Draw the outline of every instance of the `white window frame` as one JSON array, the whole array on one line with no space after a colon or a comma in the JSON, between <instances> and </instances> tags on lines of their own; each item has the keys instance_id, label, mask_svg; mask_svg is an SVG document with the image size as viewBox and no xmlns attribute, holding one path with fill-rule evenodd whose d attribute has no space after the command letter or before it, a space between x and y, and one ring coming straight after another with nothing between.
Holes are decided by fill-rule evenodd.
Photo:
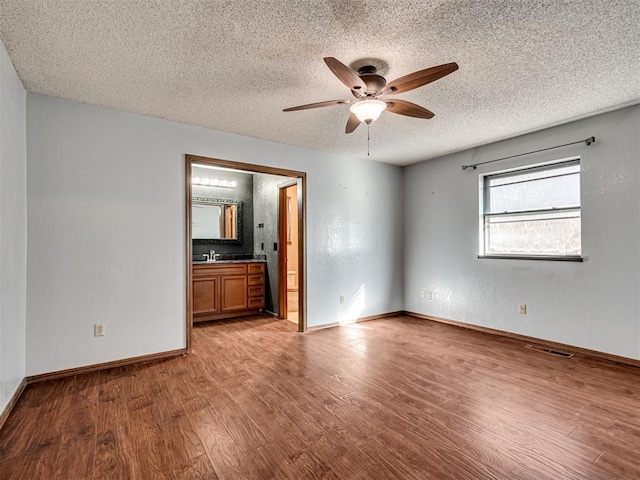
<instances>
[{"instance_id":1,"label":"white window frame","mask_svg":"<svg viewBox=\"0 0 640 480\"><path fill-rule=\"evenodd\" d=\"M479 251L478 258L518 259L533 260L549 260L583 262L581 244L581 254L571 255L527 254L519 254L507 253L503 254L485 253L487 240L486 221L487 217L494 217L508 213L492 214L485 212L489 193L487 186L489 179L497 177L515 175L528 172L548 170L574 164L582 166L581 158L577 156L563 159L529 165L481 174L479 176ZM508 212L517 214L528 215L561 211L580 211L580 220L582 224L582 197L578 207L525 210L527 211ZM579 174L582 181L582 167Z\"/></svg>"}]
</instances>

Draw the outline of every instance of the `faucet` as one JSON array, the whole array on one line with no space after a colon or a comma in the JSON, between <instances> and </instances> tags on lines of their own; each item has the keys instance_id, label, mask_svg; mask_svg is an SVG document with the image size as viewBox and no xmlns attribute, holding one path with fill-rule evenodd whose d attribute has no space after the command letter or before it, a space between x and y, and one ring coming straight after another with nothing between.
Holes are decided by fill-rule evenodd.
<instances>
[{"instance_id":1,"label":"faucet","mask_svg":"<svg viewBox=\"0 0 640 480\"><path fill-rule=\"evenodd\" d=\"M214 250L210 250L208 255L209 257L208 261L215 262L216 260L216 254Z\"/></svg>"}]
</instances>

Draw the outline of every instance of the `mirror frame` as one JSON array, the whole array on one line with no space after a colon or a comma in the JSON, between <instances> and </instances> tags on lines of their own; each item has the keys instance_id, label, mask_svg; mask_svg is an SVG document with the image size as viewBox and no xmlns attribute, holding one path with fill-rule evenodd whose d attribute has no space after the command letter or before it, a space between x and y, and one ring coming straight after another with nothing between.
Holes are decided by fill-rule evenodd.
<instances>
[{"instance_id":1,"label":"mirror frame","mask_svg":"<svg viewBox=\"0 0 640 480\"><path fill-rule=\"evenodd\" d=\"M219 199L215 198L201 197L192 197L192 205L197 203L204 204L221 204L226 205L231 204L235 204L237 209L237 238L233 239L192 239L193 245L242 245L242 232L243 222L242 218L243 212L242 205L242 201L238 200Z\"/></svg>"}]
</instances>

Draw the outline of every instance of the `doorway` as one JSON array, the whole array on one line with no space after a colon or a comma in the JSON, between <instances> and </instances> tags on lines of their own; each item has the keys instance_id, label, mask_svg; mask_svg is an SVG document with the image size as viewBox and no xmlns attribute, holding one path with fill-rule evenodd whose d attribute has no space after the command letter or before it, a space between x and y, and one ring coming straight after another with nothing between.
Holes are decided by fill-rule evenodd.
<instances>
[{"instance_id":1,"label":"doorway","mask_svg":"<svg viewBox=\"0 0 640 480\"><path fill-rule=\"evenodd\" d=\"M299 322L299 283L300 273L298 258L298 235L299 231L298 218L299 207L298 182L294 181L279 186L279 209L279 243L282 247L279 256L279 284L287 287L279 289L279 317L295 323Z\"/></svg>"},{"instance_id":2,"label":"doorway","mask_svg":"<svg viewBox=\"0 0 640 480\"><path fill-rule=\"evenodd\" d=\"M187 350L191 352L194 308L193 301L193 238L192 225L193 189L193 166L205 166L222 170L231 170L244 173L272 175L283 177L283 182L278 187L293 187L288 193L290 197L288 215L290 229L285 230L284 242L282 238L282 222L278 221L278 243L273 245L272 255L277 253L277 264L274 268L274 278L278 277L277 295L273 295L278 299L277 315L280 319L297 320L298 332L306 331L307 320L306 315L306 234L305 230L306 220L306 172L296 171L186 154L185 159L185 172L186 260L186 338ZM291 301L287 302L288 292L286 272L283 281L280 266L283 257L287 257L287 262L293 266L295 278L290 279ZM285 189L277 188L273 193L274 203L279 206L279 197ZM297 309L283 313L281 298L285 297L284 304ZM276 218L280 217L283 209L279 208Z\"/></svg>"}]
</instances>

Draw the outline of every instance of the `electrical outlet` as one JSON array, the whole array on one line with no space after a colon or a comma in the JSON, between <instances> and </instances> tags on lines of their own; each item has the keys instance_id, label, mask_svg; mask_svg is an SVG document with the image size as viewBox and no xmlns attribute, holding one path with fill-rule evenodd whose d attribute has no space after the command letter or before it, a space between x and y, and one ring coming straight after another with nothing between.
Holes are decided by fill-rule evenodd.
<instances>
[{"instance_id":1,"label":"electrical outlet","mask_svg":"<svg viewBox=\"0 0 640 480\"><path fill-rule=\"evenodd\" d=\"M431 300L432 298L432 291L424 290L423 288L420 293L420 298L423 299Z\"/></svg>"},{"instance_id":2,"label":"electrical outlet","mask_svg":"<svg viewBox=\"0 0 640 480\"><path fill-rule=\"evenodd\" d=\"M526 314L527 312L527 305L523 303L524 304L519 304L519 313L522 314Z\"/></svg>"},{"instance_id":3,"label":"electrical outlet","mask_svg":"<svg viewBox=\"0 0 640 480\"><path fill-rule=\"evenodd\" d=\"M104 323L97 323L99 324L94 324L94 336L96 337L105 335L105 327Z\"/></svg>"},{"instance_id":4,"label":"electrical outlet","mask_svg":"<svg viewBox=\"0 0 640 480\"><path fill-rule=\"evenodd\" d=\"M340 295L340 304L344 304L345 302L345 297L344 295Z\"/></svg>"}]
</instances>

